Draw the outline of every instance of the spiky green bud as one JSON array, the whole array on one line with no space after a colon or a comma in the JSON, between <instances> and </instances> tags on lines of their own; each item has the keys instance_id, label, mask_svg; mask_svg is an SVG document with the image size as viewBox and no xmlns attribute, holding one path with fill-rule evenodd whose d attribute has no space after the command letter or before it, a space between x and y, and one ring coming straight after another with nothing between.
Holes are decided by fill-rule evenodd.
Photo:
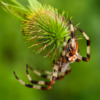
<instances>
[{"instance_id":1,"label":"spiky green bud","mask_svg":"<svg viewBox=\"0 0 100 100\"><path fill-rule=\"evenodd\" d=\"M45 5L41 5L37 0L28 0L29 4L28 8L26 8L20 4L15 0L11 0L11 2L15 5L10 4L2 3L7 10L19 18L23 21L22 28L22 33L23 33L25 38L30 44L29 48L31 48L37 52L38 53L40 53L45 57L49 56L50 57L54 59L55 59L59 56L62 51L63 44L64 38L65 37L66 37L66 41L70 36L69 35L69 27L68 23L67 18L64 13L60 14L59 15L58 10L53 8L53 7Z\"/></svg>"}]
</instances>

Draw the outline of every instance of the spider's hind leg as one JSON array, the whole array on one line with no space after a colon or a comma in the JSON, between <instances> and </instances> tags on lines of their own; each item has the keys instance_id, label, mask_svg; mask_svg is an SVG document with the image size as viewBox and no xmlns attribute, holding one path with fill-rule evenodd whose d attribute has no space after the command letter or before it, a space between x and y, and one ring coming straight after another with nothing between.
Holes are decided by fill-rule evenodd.
<instances>
[{"instance_id":1,"label":"spider's hind leg","mask_svg":"<svg viewBox=\"0 0 100 100\"><path fill-rule=\"evenodd\" d=\"M17 76L15 72L13 72L15 77L21 84L26 85L25 82L24 82Z\"/></svg>"},{"instance_id":2,"label":"spider's hind leg","mask_svg":"<svg viewBox=\"0 0 100 100\"><path fill-rule=\"evenodd\" d=\"M48 85L48 82L40 81L36 81L32 80L32 79L28 71L28 68L32 68L27 65L26 68L26 73L29 80L32 84L47 85ZM50 76L46 75L43 75L40 73L36 71L35 72L38 76L43 76L41 77L46 78L50 80L51 76L49 75ZM31 69L34 71L33 68Z\"/></svg>"},{"instance_id":3,"label":"spider's hind leg","mask_svg":"<svg viewBox=\"0 0 100 100\"><path fill-rule=\"evenodd\" d=\"M28 69L26 72L31 83L33 83L33 85L27 84L20 79L18 77L14 71L14 74L15 78L22 84L27 87L36 89L47 90L51 89L52 85L55 83L56 79L58 76L58 65L60 64L56 63L53 68L53 72L51 73L53 73L51 77L50 81L47 82L43 81L36 81L32 80L28 72ZM27 67L28 67L28 66L27 65ZM36 84L36 85L35 86L35 84ZM43 86L42 87L42 85L43 85ZM44 85L45 85L45 86L44 87Z\"/></svg>"},{"instance_id":4,"label":"spider's hind leg","mask_svg":"<svg viewBox=\"0 0 100 100\"><path fill-rule=\"evenodd\" d=\"M51 88L49 87L42 86L36 85L26 84L25 82L20 79L19 78L14 71L14 75L15 77L20 83L29 88L39 89L43 90L47 90ZM36 84L36 83L35 82L35 84Z\"/></svg>"},{"instance_id":5,"label":"spider's hind leg","mask_svg":"<svg viewBox=\"0 0 100 100\"><path fill-rule=\"evenodd\" d=\"M41 71L45 73L46 74L42 74L38 71L27 65L26 66L26 73L28 76L28 67L31 71L32 69L32 72L38 76L42 77L43 78L50 79L52 74L51 72L40 69Z\"/></svg>"}]
</instances>

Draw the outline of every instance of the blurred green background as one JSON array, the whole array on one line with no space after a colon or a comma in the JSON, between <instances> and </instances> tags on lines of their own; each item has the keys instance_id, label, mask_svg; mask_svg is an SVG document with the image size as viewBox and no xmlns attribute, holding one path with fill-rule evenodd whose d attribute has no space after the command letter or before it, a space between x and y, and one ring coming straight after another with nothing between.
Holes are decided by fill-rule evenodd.
<instances>
[{"instance_id":1,"label":"blurred green background","mask_svg":"<svg viewBox=\"0 0 100 100\"><path fill-rule=\"evenodd\" d=\"M38 0L43 4L49 4L56 8L58 8L59 12L62 12L64 10L70 14L68 15L73 17L72 21L75 26L77 23L81 23L79 27L87 33L91 40L91 58L89 62L85 62L81 61L80 63L75 62L71 64L70 64L72 72L62 80L61 81L57 81L56 83L51 90L45 91L30 89L20 84L15 78L13 74L13 70L16 70L16 72L21 79L22 79L27 83L29 83L25 72L25 66L27 63L33 67L33 68L38 67L44 68L45 69L50 70L52 69L50 64L48 64L49 62L46 58L45 60L40 57L35 56L28 48L27 44L24 40L20 31L21 31L20 21L17 18L10 16L2 10L1 6L0 9L0 100L56 100L54 99L61 100L100 100L100 66L99 62L100 62L99 56L100 46L100 0ZM86 56L86 41L84 38L83 40L79 40L80 55L81 54L85 56ZM27 5L27 0L17 0L20 1L23 5ZM39 78L33 74L33 78L36 79L41 79ZM79 33L77 30L75 34ZM5 2L10 0L4 0Z\"/></svg>"}]
</instances>

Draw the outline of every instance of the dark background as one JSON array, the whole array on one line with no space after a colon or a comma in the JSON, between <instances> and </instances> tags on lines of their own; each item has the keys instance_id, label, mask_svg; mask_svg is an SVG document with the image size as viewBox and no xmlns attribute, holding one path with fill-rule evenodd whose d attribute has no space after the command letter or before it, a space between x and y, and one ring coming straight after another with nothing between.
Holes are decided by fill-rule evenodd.
<instances>
[{"instance_id":1,"label":"dark background","mask_svg":"<svg viewBox=\"0 0 100 100\"><path fill-rule=\"evenodd\" d=\"M72 70L70 75L66 76L63 80L59 81L56 82L56 83L51 90L45 91L30 89L20 84L15 78L13 74L13 70L16 70L18 76L22 79L28 84L28 80L25 71L25 67L26 63L30 64L33 67L38 67L38 66L42 68L51 70L51 66L48 63L48 59L44 60L40 57L35 56L28 48L27 44L24 40L21 33L21 28L20 21L16 18L9 15L3 11L1 7L0 8L0 100L52 100L56 100L54 99L61 100L100 100L100 63L99 65L100 59L100 53L99 55L100 47L100 40L99 42L100 36L100 0L38 0L43 4L47 4L51 5L59 10L60 14L63 10L67 12L68 12L70 17L72 16L73 17L72 21L75 26L78 23L80 23L79 27L87 33L91 40L91 58L89 62L85 62L81 61L80 63L75 62L71 64L70 65ZM80 55L81 54L85 56L86 56L86 39L81 39L83 40L79 40ZM27 0L19 0L22 4L27 5ZM34 75L33 76L34 79L40 79ZM77 35L77 30L76 33Z\"/></svg>"}]
</instances>

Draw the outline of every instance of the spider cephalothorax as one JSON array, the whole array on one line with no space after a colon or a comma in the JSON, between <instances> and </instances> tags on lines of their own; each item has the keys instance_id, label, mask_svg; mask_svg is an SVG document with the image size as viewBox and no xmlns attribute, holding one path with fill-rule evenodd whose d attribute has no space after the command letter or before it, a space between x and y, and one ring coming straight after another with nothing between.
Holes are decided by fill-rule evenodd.
<instances>
[{"instance_id":1,"label":"spider cephalothorax","mask_svg":"<svg viewBox=\"0 0 100 100\"><path fill-rule=\"evenodd\" d=\"M81 56L78 51L79 51L78 48L78 43L75 38L75 34L73 24L72 26L71 20L69 20L71 31L71 37L68 41L67 43L66 38L67 37L64 37L63 50L63 51L59 59L58 61L57 59L57 61L53 63L53 70L52 72L46 71L43 72L48 75L41 74L41 73L33 69L29 66L27 65L26 69L26 73L28 77L29 80L33 85L29 84L27 84L18 78L15 72L14 73L15 76L18 81L27 87L32 88L44 90L48 90L51 89L52 85L54 84L56 80L60 80L64 78L65 75L70 73L71 70L69 64L75 61L79 62L79 61L83 60L84 61L88 61L90 58L90 40L89 38L81 29L77 28L83 35L86 38L87 42L87 58ZM46 78L50 81L36 81L32 80L32 79L29 74L28 72L28 68L30 68L33 72L39 76L44 77L42 78ZM37 84L35 85L33 84Z\"/></svg>"},{"instance_id":2,"label":"spider cephalothorax","mask_svg":"<svg viewBox=\"0 0 100 100\"><path fill-rule=\"evenodd\" d=\"M69 62L72 62L76 60L78 56L78 43L75 39L74 46L72 48L72 39L70 38L67 43L66 52L66 57Z\"/></svg>"}]
</instances>

